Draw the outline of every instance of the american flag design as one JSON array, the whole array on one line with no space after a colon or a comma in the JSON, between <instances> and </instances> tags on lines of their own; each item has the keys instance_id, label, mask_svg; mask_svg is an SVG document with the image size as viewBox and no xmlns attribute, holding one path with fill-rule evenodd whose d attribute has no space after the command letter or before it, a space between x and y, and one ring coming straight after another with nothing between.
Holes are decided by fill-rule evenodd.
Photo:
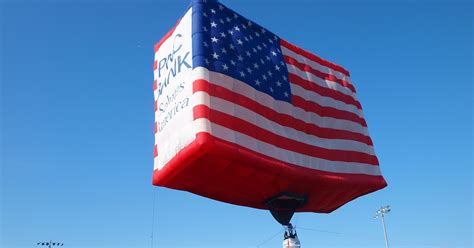
<instances>
[{"instance_id":1,"label":"american flag design","mask_svg":"<svg viewBox=\"0 0 474 248\"><path fill-rule=\"evenodd\" d=\"M308 197L308 203L297 211L330 212L355 198L386 186L379 165L356 92L347 70L300 48L284 40L272 32L215 1L193 1L186 15L155 47L155 170L153 180L155 185L184 190L221 201L252 207L266 209L264 201L281 192L290 192ZM190 43L188 53L184 53L185 43Z\"/></svg>"}]
</instances>

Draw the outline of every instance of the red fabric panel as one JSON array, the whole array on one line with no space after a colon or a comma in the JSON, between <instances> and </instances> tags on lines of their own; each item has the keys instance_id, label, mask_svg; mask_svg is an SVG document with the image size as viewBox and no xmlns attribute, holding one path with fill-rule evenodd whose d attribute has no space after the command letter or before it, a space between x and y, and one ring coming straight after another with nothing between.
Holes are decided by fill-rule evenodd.
<instances>
[{"instance_id":1,"label":"red fabric panel","mask_svg":"<svg viewBox=\"0 0 474 248\"><path fill-rule=\"evenodd\" d=\"M320 171L306 168L282 162L257 153L235 144L215 138L207 133L198 133L195 141L181 151L163 168L154 172L153 179L154 185L187 191L223 202L256 208L266 209L265 201L281 192L290 192L307 196L309 202L298 212L316 212L327 213L360 196L385 187L386 183L382 176L372 176L356 174L340 174Z\"/></svg>"}]
</instances>

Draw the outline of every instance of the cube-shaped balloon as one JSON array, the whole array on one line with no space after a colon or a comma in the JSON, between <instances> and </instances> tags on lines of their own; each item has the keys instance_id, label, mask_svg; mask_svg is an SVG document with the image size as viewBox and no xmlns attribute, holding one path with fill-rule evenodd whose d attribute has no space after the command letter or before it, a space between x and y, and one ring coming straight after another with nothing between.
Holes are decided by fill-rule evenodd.
<instances>
[{"instance_id":1,"label":"cube-shaped balloon","mask_svg":"<svg viewBox=\"0 0 474 248\"><path fill-rule=\"evenodd\" d=\"M263 27L215 1L194 0L182 18L155 46L154 75L155 118L154 185L187 191L223 202L262 209L268 209L268 199L283 193L304 196L307 201L296 211L306 211L327 213L358 197L385 187L386 183L381 174L379 165L356 92L348 71L342 67L319 57L290 43Z\"/></svg>"}]
</instances>

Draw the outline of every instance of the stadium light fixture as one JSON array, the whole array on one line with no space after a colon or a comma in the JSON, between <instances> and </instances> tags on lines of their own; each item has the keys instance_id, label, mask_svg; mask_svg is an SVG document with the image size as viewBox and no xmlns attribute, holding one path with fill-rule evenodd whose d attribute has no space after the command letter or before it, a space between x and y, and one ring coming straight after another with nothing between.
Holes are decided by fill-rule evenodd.
<instances>
[{"instance_id":1,"label":"stadium light fixture","mask_svg":"<svg viewBox=\"0 0 474 248\"><path fill-rule=\"evenodd\" d=\"M375 212L374 218L379 218L383 221L382 222L384 232L385 244L386 248L389 248L389 244L387 234L386 227L384 219L385 215L391 211L391 209L389 205L385 205L387 206L383 206Z\"/></svg>"}]
</instances>

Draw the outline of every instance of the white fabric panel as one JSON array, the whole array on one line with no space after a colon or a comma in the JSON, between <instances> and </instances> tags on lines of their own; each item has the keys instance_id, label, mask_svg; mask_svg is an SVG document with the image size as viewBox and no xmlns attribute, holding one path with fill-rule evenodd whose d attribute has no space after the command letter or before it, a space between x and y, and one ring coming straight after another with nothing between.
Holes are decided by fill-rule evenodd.
<instances>
[{"instance_id":1,"label":"white fabric panel","mask_svg":"<svg viewBox=\"0 0 474 248\"><path fill-rule=\"evenodd\" d=\"M154 72L155 79L158 84L158 89L162 88L161 96L158 90L154 91L155 102L157 101L158 109L155 113L155 121L158 127L158 131L155 135L155 143L158 149L158 155L155 159L154 169L160 169L180 151L192 142L195 138L195 133L193 127L193 117L191 97L192 95L192 33L192 9L190 8L181 20L179 24L171 35L161 46L155 54L155 60L158 68ZM162 72L159 78L158 71ZM184 60L186 64L182 63Z\"/></svg>"}]
</instances>

